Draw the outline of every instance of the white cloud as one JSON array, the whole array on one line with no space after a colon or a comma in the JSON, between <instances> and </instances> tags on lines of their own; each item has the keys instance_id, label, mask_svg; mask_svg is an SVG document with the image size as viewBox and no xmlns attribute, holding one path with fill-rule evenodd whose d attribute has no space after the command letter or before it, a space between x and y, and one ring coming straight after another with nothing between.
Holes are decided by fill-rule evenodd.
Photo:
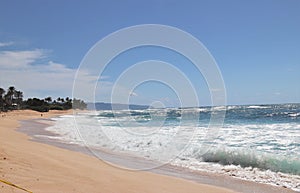
<instances>
[{"instance_id":1,"label":"white cloud","mask_svg":"<svg viewBox=\"0 0 300 193\"><path fill-rule=\"evenodd\" d=\"M281 95L281 93L279 92L275 92L274 95Z\"/></svg>"},{"instance_id":2,"label":"white cloud","mask_svg":"<svg viewBox=\"0 0 300 193\"><path fill-rule=\"evenodd\" d=\"M53 97L53 98L61 96L61 97L72 96L74 79L78 70L70 68L65 65L51 61L48 57L49 50L36 49L34 50L20 51L0 51L0 87L5 88L5 89L12 85L16 87L16 89L23 91L25 98L30 97L39 97L41 98L49 96ZM75 97L88 101L93 101L95 96L97 101L102 101L109 102L111 99L111 94L114 84L106 79L110 77L104 76L99 78L97 75L93 75L87 71L81 70L77 75L76 80ZM123 101L124 97L137 96L137 94L117 84L115 88L119 94L115 100L118 102Z\"/></svg>"},{"instance_id":3,"label":"white cloud","mask_svg":"<svg viewBox=\"0 0 300 193\"><path fill-rule=\"evenodd\" d=\"M37 49L32 50L18 51L0 51L0 87L7 89L10 86L14 86L19 90L24 91L24 98L33 97L43 98L49 96L53 98L60 97L74 97L79 98L89 102L98 101L121 103L149 104L154 101L147 97L142 93L138 93L127 88L125 82L124 85L119 84L115 85L113 81L109 81L110 77L104 76L98 77L97 69L81 69L79 73L76 69L72 68L60 63L52 61L49 57L49 50ZM76 80L76 89L72 88Z\"/></svg>"},{"instance_id":4,"label":"white cloud","mask_svg":"<svg viewBox=\"0 0 300 193\"><path fill-rule=\"evenodd\" d=\"M15 43L13 42L0 42L0 47L4 47L13 45Z\"/></svg>"},{"instance_id":5,"label":"white cloud","mask_svg":"<svg viewBox=\"0 0 300 193\"><path fill-rule=\"evenodd\" d=\"M18 69L22 68L22 69L30 67L30 65L31 65L38 60L45 58L46 54L45 51L37 49L36 50L28 51L1 51L0 54L0 68L3 69L3 68L8 69Z\"/></svg>"},{"instance_id":6,"label":"white cloud","mask_svg":"<svg viewBox=\"0 0 300 193\"><path fill-rule=\"evenodd\" d=\"M37 49L36 50L22 51L0 51L0 87L6 88L13 84L17 89L24 91L25 97L44 97L48 95L55 97L60 96L71 96L74 78L75 72L76 74L76 69L69 68L65 65L53 62L48 60L47 55L48 51ZM81 83L86 86L86 84L90 84L91 80L95 80L96 77L86 74L83 79Z\"/></svg>"}]
</instances>

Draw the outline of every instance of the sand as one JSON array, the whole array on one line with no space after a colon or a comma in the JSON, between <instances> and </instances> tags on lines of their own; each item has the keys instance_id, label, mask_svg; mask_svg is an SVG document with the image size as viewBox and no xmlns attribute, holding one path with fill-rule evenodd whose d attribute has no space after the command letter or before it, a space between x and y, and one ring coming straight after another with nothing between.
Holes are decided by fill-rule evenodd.
<instances>
[{"instance_id":1,"label":"sand","mask_svg":"<svg viewBox=\"0 0 300 193\"><path fill-rule=\"evenodd\" d=\"M186 192L191 193L195 192L212 193L230 193L235 191L227 189L205 184L198 183L175 177L162 175L144 171L131 171L119 169L106 164L94 157L86 155L82 153L56 147L46 144L31 141L29 136L16 131L20 124L19 120L25 120L39 118L45 118L62 114L71 113L71 111L52 111L44 114L28 110L23 110L0 114L0 180L13 183L19 187L35 193L40 192L44 193L51 192L59 192L106 193L145 193L149 192L158 193L173 193ZM10 185L0 182L0 192L27 192Z\"/></svg>"}]
</instances>

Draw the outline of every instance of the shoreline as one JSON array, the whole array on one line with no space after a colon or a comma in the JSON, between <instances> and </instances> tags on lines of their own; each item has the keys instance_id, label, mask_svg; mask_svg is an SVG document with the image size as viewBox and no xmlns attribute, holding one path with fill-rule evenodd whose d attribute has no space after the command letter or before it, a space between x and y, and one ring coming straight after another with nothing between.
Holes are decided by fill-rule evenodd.
<instances>
[{"instance_id":1,"label":"shoreline","mask_svg":"<svg viewBox=\"0 0 300 193\"><path fill-rule=\"evenodd\" d=\"M10 113L7 117L1 117L0 128L0 171L1 179L5 179L29 190L35 192L123 192L127 193L136 192L212 192L217 193L250 192L295 192L289 190L268 185L260 184L212 174L205 174L202 172L195 172L182 168L167 165L160 168L148 171L134 171L126 170L114 167L86 153L86 147L82 147L80 152L78 146L73 144L64 144L58 141L41 139L34 137L36 133L40 134L51 135L52 133L45 130L47 123L51 123L51 117L55 117L66 114L70 114L72 112L51 112L40 117L40 113L29 111L20 111ZM116 159L117 163L122 164L121 156L110 152L106 155L111 158ZM16 189L4 184L0 188L3 192L14 192Z\"/></svg>"},{"instance_id":2,"label":"shoreline","mask_svg":"<svg viewBox=\"0 0 300 193\"><path fill-rule=\"evenodd\" d=\"M32 137L32 141L40 143L44 143L61 148L66 149L73 151L78 152L91 156L96 157L99 161L103 162L110 167L115 167L121 170L134 171L134 167L138 167L142 166L149 167L154 161L150 160L146 160L140 157L137 157L130 155L102 150L93 149L93 152L97 151L97 155L101 154L99 155L106 160L105 161L101 160L95 155L91 152L90 148L75 144L70 144L59 141L55 139L48 138L44 138L39 136L34 136L34 134L41 134L47 136L56 136L58 135L44 129L50 125L46 119L37 119L33 120L29 120L21 121L21 126L17 131L23 132ZM190 180L197 183L210 185L229 189L235 191L245 193L259 192L262 193L295 193L295 191L288 189L283 188L265 184L253 182L219 174L215 174L207 172L196 171L181 167L168 164L151 169L145 170L147 171L161 175L170 176L183 179ZM22 127L27 128L29 127L36 128L37 125L43 126L34 132L28 133L29 129L22 129ZM138 165L131 165L136 164Z\"/></svg>"},{"instance_id":3,"label":"shoreline","mask_svg":"<svg viewBox=\"0 0 300 193\"><path fill-rule=\"evenodd\" d=\"M142 171L137 172L121 170L117 168L109 166L96 158L82 153L56 147L48 144L32 141L32 137L18 131L17 128L20 128L20 121L36 119L41 117L40 113L27 110L5 113L6 116L0 116L0 179L14 184L31 192L41 192L45 193L60 192L96 192L111 193L120 192L124 193L151 192L159 193L168 192L186 192L229 193L235 192L227 189L209 185L201 184L178 178ZM8 193L13 192L25 192L10 185L1 182L0 191ZM43 114L43 118L47 118L61 115L69 112L51 112ZM38 130L41 128L34 128Z\"/></svg>"},{"instance_id":4,"label":"shoreline","mask_svg":"<svg viewBox=\"0 0 300 193\"><path fill-rule=\"evenodd\" d=\"M224 175L216 174L205 172L196 171L185 168L180 167L167 164L157 168L146 170L152 173L179 178L192 181L197 183L210 185L225 188L239 192L251 193L254 192L268 193L275 192L286 193L295 192L295 191L288 189L265 184L248 181ZM29 120L21 121L21 126L18 130L32 137L32 141L44 143L61 148L86 154L90 156L97 157L86 147L80 146L80 145L64 143L54 139L44 138L34 135L56 136L58 135L48 131L46 129L51 123L52 119L37 119L35 120ZM127 157L124 161L122 154L100 150L93 149L93 151L96 151L101 154L101 158L105 157L104 159L109 161L111 163L105 163L110 167L115 167L123 169L127 167L131 168L137 166L133 166L132 163L137 164L144 164L148 166L154 162L145 159L126 155ZM40 128L33 131L27 127ZM27 132L29 131L33 133Z\"/></svg>"}]
</instances>

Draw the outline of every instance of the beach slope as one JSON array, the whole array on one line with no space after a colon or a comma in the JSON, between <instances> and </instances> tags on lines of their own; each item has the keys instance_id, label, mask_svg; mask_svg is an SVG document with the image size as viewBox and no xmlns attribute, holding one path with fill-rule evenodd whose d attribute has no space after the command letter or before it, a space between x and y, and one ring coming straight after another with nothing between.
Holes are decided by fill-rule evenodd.
<instances>
[{"instance_id":1,"label":"beach slope","mask_svg":"<svg viewBox=\"0 0 300 193\"><path fill-rule=\"evenodd\" d=\"M28 110L0 113L0 192L26 192L26 190L32 192L41 192L45 193L49 192L67 192L114 193L118 192L127 193L141 192L145 193L149 192L158 193L194 192L217 193L230 193L234 191L209 185L202 184L174 177L166 176L143 171L131 171L119 169L106 164L96 158L85 154L31 141L29 137L22 133L15 131L20 125L19 121L24 120L40 118L46 118L63 114L70 113L72 111L52 111L44 114ZM12 184L13 184L19 187L13 187ZM3 182L12 183L10 185Z\"/></svg>"}]
</instances>

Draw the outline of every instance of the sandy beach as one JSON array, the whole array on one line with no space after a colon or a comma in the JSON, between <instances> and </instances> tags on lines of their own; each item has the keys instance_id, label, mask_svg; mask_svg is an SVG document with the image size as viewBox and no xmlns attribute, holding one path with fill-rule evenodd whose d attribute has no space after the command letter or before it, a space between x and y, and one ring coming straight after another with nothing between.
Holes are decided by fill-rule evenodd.
<instances>
[{"instance_id":1,"label":"sandy beach","mask_svg":"<svg viewBox=\"0 0 300 193\"><path fill-rule=\"evenodd\" d=\"M19 188L0 182L0 192L26 192L25 190L32 192L101 192L107 193L112 192L132 193L135 192L153 192L157 193L164 192L197 192L214 193L235 192L230 190L218 187L198 183L178 178L141 171L137 172L122 170L108 165L102 162L98 159L81 153L55 147L49 145L31 141L29 136L15 130L21 125L18 121L39 118L47 118L72 112L70 111L52 111L48 113L40 113L29 110L0 113L0 180L11 183L19 187ZM18 189L23 188L24 190Z\"/></svg>"}]
</instances>

